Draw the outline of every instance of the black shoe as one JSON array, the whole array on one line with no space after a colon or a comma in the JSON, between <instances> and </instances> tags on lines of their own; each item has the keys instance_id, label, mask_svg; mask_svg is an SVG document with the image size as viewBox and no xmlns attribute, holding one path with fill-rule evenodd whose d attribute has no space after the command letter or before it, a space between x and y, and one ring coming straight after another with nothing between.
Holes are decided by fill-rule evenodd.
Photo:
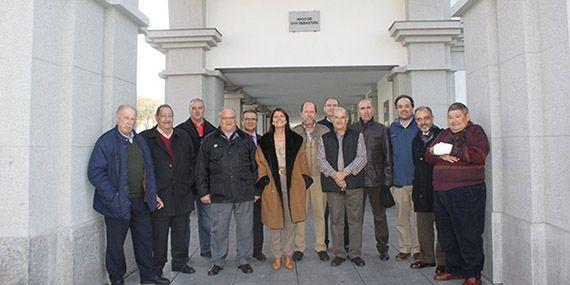
<instances>
[{"instance_id":1,"label":"black shoe","mask_svg":"<svg viewBox=\"0 0 570 285\"><path fill-rule=\"evenodd\" d=\"M219 272L219 271L223 270L223 268L216 265L212 265L208 271L208 275L213 276L213 275L217 275Z\"/></svg>"},{"instance_id":2,"label":"black shoe","mask_svg":"<svg viewBox=\"0 0 570 285\"><path fill-rule=\"evenodd\" d=\"M385 261L389 260L390 258L388 252L381 252L379 256L380 260Z\"/></svg>"},{"instance_id":3,"label":"black shoe","mask_svg":"<svg viewBox=\"0 0 570 285\"><path fill-rule=\"evenodd\" d=\"M243 273L248 274L253 272L253 267L252 269L251 265L246 263L246 264L239 265L238 267Z\"/></svg>"},{"instance_id":4,"label":"black shoe","mask_svg":"<svg viewBox=\"0 0 570 285\"><path fill-rule=\"evenodd\" d=\"M331 266L335 267L338 266L345 261L345 258L342 258L337 256L337 257L334 258L331 262Z\"/></svg>"},{"instance_id":5,"label":"black shoe","mask_svg":"<svg viewBox=\"0 0 570 285\"><path fill-rule=\"evenodd\" d=\"M157 277L147 278L141 279L140 282L142 284L170 284L170 280L166 278L161 278L163 277L155 276Z\"/></svg>"},{"instance_id":6,"label":"black shoe","mask_svg":"<svg viewBox=\"0 0 570 285\"><path fill-rule=\"evenodd\" d=\"M304 253L300 251L295 251L292 256L293 261L297 262L302 260L304 255Z\"/></svg>"},{"instance_id":7,"label":"black shoe","mask_svg":"<svg viewBox=\"0 0 570 285\"><path fill-rule=\"evenodd\" d=\"M185 264L181 266L174 266L172 267L172 271L177 272L179 272L187 274L191 274L195 273L195 269L192 267L186 264Z\"/></svg>"},{"instance_id":8,"label":"black shoe","mask_svg":"<svg viewBox=\"0 0 570 285\"><path fill-rule=\"evenodd\" d=\"M330 258L326 251L320 251L316 254L318 254L320 260L323 261L328 261Z\"/></svg>"},{"instance_id":9,"label":"black shoe","mask_svg":"<svg viewBox=\"0 0 570 285\"><path fill-rule=\"evenodd\" d=\"M123 285L125 284L124 280L121 280L117 281L111 281L111 285Z\"/></svg>"},{"instance_id":10,"label":"black shoe","mask_svg":"<svg viewBox=\"0 0 570 285\"><path fill-rule=\"evenodd\" d=\"M351 262L357 266L360 267L365 266L365 264L364 260L360 257L355 257L351 259Z\"/></svg>"},{"instance_id":11,"label":"black shoe","mask_svg":"<svg viewBox=\"0 0 570 285\"><path fill-rule=\"evenodd\" d=\"M212 257L211 252L212 251L208 251L200 253L200 256L210 258Z\"/></svg>"}]
</instances>

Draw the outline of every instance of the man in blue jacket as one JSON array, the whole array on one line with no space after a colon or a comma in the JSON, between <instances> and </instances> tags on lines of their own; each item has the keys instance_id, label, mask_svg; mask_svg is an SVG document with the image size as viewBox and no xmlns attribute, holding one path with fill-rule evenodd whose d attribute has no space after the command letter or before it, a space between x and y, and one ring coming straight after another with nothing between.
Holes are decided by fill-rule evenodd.
<instances>
[{"instance_id":1,"label":"man in blue jacket","mask_svg":"<svg viewBox=\"0 0 570 285\"><path fill-rule=\"evenodd\" d=\"M414 259L419 259L419 248L415 226L415 215L413 215L412 186L414 175L414 163L412 153L412 142L419 130L418 126L413 115L414 101L410 96L404 95L400 95L394 101L398 118L389 126L389 133L392 147L393 175L393 186L391 189L397 208L398 216L396 222L396 226L399 236L399 251L395 258L398 262L404 260L413 253ZM413 243L414 235L416 241Z\"/></svg>"},{"instance_id":2,"label":"man in blue jacket","mask_svg":"<svg viewBox=\"0 0 570 285\"><path fill-rule=\"evenodd\" d=\"M163 207L163 203L157 195L155 178L151 154L146 141L133 130L136 120L136 110L131 105L120 105L116 113L116 127L103 134L96 143L90 158L88 169L88 179L96 188L94 197L93 208L105 217L107 246L106 251L106 267L112 284L124 284L124 276L126 272L126 265L123 246L127 233L130 227L132 237L136 262L139 270L141 284L170 284L169 279L159 277L153 261L152 234L150 212Z\"/></svg>"}]
</instances>

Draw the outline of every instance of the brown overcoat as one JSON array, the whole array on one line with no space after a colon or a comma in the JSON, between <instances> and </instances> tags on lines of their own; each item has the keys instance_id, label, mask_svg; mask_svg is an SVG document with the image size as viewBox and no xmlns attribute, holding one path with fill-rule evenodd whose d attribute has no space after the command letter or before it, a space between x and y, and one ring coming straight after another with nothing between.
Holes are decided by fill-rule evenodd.
<instances>
[{"instance_id":1,"label":"brown overcoat","mask_svg":"<svg viewBox=\"0 0 570 285\"><path fill-rule=\"evenodd\" d=\"M284 216L280 178L278 164L273 135L273 133L266 133L259 141L258 147L256 151L256 160L258 164L258 181L256 185L261 192L262 206L262 223L271 229L282 229L284 226ZM309 169L305 152L305 148L302 137L291 130L286 130L286 166L289 206L292 223L303 222L306 218L306 189L312 184L312 180Z\"/></svg>"}]
</instances>

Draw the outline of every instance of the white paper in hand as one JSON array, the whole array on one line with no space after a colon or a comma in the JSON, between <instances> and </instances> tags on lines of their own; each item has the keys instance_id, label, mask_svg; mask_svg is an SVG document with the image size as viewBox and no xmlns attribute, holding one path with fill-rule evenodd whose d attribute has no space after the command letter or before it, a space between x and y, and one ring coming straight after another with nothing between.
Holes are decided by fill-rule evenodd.
<instances>
[{"instance_id":1,"label":"white paper in hand","mask_svg":"<svg viewBox=\"0 0 570 285\"><path fill-rule=\"evenodd\" d=\"M452 144L440 142L440 143L435 144L434 147L433 151L435 155L441 155L450 154L453 146Z\"/></svg>"}]
</instances>

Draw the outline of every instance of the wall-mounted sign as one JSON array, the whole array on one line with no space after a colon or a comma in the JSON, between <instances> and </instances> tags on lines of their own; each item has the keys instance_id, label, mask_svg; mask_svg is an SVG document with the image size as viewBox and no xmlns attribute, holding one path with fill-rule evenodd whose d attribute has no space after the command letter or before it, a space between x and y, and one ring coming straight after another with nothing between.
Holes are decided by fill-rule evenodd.
<instances>
[{"instance_id":1,"label":"wall-mounted sign","mask_svg":"<svg viewBox=\"0 0 570 285\"><path fill-rule=\"evenodd\" d=\"M292 32L320 31L320 11L289 11L289 31Z\"/></svg>"}]
</instances>

